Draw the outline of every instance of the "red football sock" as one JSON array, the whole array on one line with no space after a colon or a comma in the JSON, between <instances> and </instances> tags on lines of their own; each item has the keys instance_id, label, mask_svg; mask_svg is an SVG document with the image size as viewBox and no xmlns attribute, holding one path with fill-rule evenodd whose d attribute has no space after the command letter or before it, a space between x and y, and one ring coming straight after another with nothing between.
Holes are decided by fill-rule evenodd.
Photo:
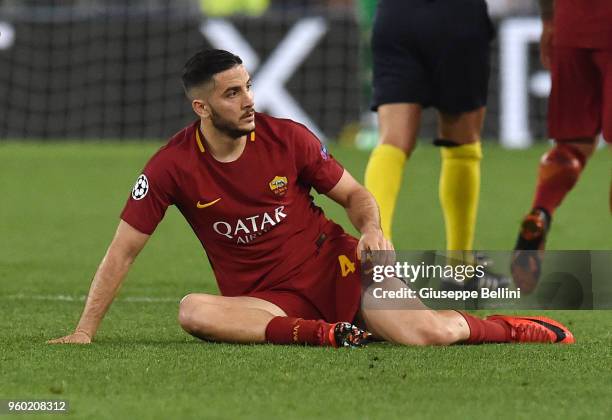
<instances>
[{"instance_id":1,"label":"red football sock","mask_svg":"<svg viewBox=\"0 0 612 420\"><path fill-rule=\"evenodd\" d=\"M566 195L575 185L586 162L585 158L578 150L567 144L562 143L558 143L555 147L545 154L540 162L537 185L533 204L532 208L543 208L551 215L560 204Z\"/></svg>"},{"instance_id":2,"label":"red football sock","mask_svg":"<svg viewBox=\"0 0 612 420\"><path fill-rule=\"evenodd\" d=\"M492 343L502 343L511 341L511 327L501 320L486 320L478 318L463 312L459 312L464 318L468 324L470 331L470 336L464 343L469 344Z\"/></svg>"},{"instance_id":3,"label":"red football sock","mask_svg":"<svg viewBox=\"0 0 612 420\"><path fill-rule=\"evenodd\" d=\"M306 344L318 346L331 346L333 345L330 339L330 332L334 324L330 324L321 320L306 320L301 318L285 317L278 316L271 319L266 328L265 336L268 342L276 344Z\"/></svg>"}]
</instances>

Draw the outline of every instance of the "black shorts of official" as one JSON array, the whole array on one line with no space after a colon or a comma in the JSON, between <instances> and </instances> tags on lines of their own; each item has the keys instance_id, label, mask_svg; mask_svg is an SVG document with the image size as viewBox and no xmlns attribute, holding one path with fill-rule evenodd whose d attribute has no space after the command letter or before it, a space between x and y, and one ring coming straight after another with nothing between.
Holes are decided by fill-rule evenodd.
<instances>
[{"instance_id":1,"label":"black shorts of official","mask_svg":"<svg viewBox=\"0 0 612 420\"><path fill-rule=\"evenodd\" d=\"M371 109L375 112L380 105L392 103L417 103L425 107L432 106L445 113L455 114L471 111L486 105L489 73L490 41L494 38L495 30L489 17L485 0L380 0L375 17L372 38L373 60L373 95Z\"/></svg>"}]
</instances>

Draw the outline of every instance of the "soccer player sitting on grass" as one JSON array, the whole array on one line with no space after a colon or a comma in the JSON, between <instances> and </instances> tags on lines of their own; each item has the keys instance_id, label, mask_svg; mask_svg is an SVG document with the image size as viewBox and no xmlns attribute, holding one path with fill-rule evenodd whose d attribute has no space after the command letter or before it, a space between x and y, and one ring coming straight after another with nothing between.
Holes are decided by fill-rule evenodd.
<instances>
[{"instance_id":1,"label":"soccer player sitting on grass","mask_svg":"<svg viewBox=\"0 0 612 420\"><path fill-rule=\"evenodd\" d=\"M373 198L328 152L313 134L301 124L255 112L250 78L239 57L223 50L202 50L187 61L182 77L185 91L199 119L178 133L150 159L136 183L124 209L115 235L94 277L81 318L75 331L49 343L90 343L131 265L163 217L168 206L175 205L191 226L207 253L222 295L190 293L180 301L178 320L182 328L192 335L207 340L236 343L297 343L335 347L364 345L372 336L396 343L411 345L498 342L574 342L573 335L562 325L548 318L496 316L484 320L456 311L432 311L415 299L404 309L377 307L369 288L362 293L358 256L364 251L393 250L381 231L377 204ZM314 205L310 195L311 187L345 207L351 221L361 234L359 241L345 233L341 227L325 217L321 209ZM404 285L399 279L389 278L382 284L388 289L396 289Z\"/></svg>"}]
</instances>

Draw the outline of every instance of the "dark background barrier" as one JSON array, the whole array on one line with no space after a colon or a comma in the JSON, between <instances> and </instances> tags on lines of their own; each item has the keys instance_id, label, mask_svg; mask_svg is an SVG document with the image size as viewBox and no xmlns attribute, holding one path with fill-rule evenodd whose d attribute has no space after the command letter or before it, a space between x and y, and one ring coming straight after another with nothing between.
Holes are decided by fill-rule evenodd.
<instances>
[{"instance_id":1,"label":"dark background barrier","mask_svg":"<svg viewBox=\"0 0 612 420\"><path fill-rule=\"evenodd\" d=\"M0 139L160 139L167 138L194 118L180 86L180 71L185 60L197 49L213 44L201 27L209 21L198 9L170 6L156 8L113 5L101 8L37 7L31 5L0 11ZM335 139L370 119L360 74L367 71L360 56L360 28L355 13L349 8L285 9L281 12L273 8L259 17L233 16L221 20L259 57L258 67L263 66L296 25L314 17L324 23L324 31L281 84L308 121L303 121L322 137ZM546 95L532 93L531 79L539 70L537 43L532 42L524 51L527 66L500 68L502 52L499 35L492 47L490 88L487 117L483 134L485 138L500 139L500 119L503 114L501 75L524 72L527 83L523 86L509 85L511 90L529 89L526 103L516 111L525 114L530 138L543 138L545 134ZM432 138L435 134L435 113L427 112L422 126L421 137ZM216 43L231 45L228 33L221 33ZM260 110L274 115L298 118L265 108ZM263 96L274 93L258 91L257 102L262 103Z\"/></svg>"},{"instance_id":2,"label":"dark background barrier","mask_svg":"<svg viewBox=\"0 0 612 420\"><path fill-rule=\"evenodd\" d=\"M0 138L124 138L132 139L168 137L195 117L182 91L179 74L186 59L198 48L212 46L199 27L207 21L200 15L163 11L120 9L87 15L53 12L40 16L22 15L14 16L10 23L14 29L14 45L0 52ZM359 117L358 27L354 17L344 14L325 16L326 32L284 85L292 97L326 134L336 136L348 121ZM231 22L245 40L260 55L262 63L302 16L271 13L258 18L242 17L231 18Z\"/></svg>"}]
</instances>

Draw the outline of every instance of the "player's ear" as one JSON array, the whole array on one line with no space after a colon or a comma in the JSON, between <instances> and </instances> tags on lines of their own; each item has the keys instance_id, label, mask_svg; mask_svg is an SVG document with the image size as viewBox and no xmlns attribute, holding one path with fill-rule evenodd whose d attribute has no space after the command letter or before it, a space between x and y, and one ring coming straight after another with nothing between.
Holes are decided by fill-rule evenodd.
<instances>
[{"instance_id":1,"label":"player's ear","mask_svg":"<svg viewBox=\"0 0 612 420\"><path fill-rule=\"evenodd\" d=\"M208 104L203 101L199 99L196 99L192 100L192 108L197 115L201 118L205 119L209 117L210 116L210 112Z\"/></svg>"}]
</instances>

